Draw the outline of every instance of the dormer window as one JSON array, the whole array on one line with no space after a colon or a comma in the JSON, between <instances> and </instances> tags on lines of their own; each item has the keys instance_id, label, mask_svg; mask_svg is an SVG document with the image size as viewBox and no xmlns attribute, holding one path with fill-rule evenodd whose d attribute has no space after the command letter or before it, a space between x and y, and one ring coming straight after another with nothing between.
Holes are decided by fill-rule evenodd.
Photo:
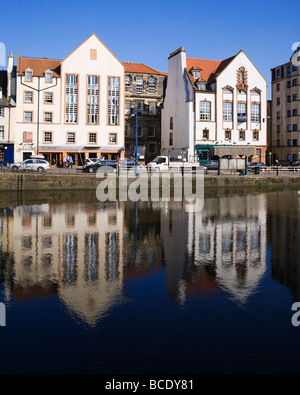
<instances>
[{"instance_id":1,"label":"dormer window","mask_svg":"<svg viewBox=\"0 0 300 395\"><path fill-rule=\"evenodd\" d=\"M201 91L205 91L206 89L206 83L204 82L199 82L198 85L198 89Z\"/></svg>"},{"instance_id":2,"label":"dormer window","mask_svg":"<svg viewBox=\"0 0 300 395\"><path fill-rule=\"evenodd\" d=\"M53 75L52 71L47 71L49 70L45 71L45 82L47 83L51 83L52 81Z\"/></svg>"},{"instance_id":3,"label":"dormer window","mask_svg":"<svg viewBox=\"0 0 300 395\"><path fill-rule=\"evenodd\" d=\"M193 76L196 80L197 79L201 77L201 73L200 70L193 70L192 72L193 74Z\"/></svg>"},{"instance_id":4,"label":"dormer window","mask_svg":"<svg viewBox=\"0 0 300 395\"><path fill-rule=\"evenodd\" d=\"M31 69L27 69L25 72L25 78L26 82L32 82L33 76L33 71Z\"/></svg>"}]
</instances>

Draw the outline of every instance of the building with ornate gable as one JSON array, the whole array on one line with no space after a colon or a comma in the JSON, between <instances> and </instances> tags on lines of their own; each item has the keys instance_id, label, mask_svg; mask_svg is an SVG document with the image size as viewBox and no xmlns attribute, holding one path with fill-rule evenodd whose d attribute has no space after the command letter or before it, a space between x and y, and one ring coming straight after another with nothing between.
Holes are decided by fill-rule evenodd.
<instances>
[{"instance_id":1,"label":"building with ornate gable","mask_svg":"<svg viewBox=\"0 0 300 395\"><path fill-rule=\"evenodd\" d=\"M234 157L246 157L250 159L265 162L267 145L267 82L242 50L234 56L222 61L193 58L187 58L185 51L182 47L170 54L168 61L168 80L162 115L162 131L161 150L162 154L192 162L199 160L204 163L211 158L226 155Z\"/></svg>"}]
</instances>

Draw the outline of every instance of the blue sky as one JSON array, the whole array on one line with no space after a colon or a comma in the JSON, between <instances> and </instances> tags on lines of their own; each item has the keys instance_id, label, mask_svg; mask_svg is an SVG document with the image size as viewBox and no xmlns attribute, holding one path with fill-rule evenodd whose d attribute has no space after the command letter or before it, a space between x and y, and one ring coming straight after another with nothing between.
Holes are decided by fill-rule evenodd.
<instances>
[{"instance_id":1,"label":"blue sky","mask_svg":"<svg viewBox=\"0 0 300 395\"><path fill-rule=\"evenodd\" d=\"M270 69L287 61L292 54L292 43L300 41L299 15L300 5L299 0L245 1L230 0L224 1L219 0L209 1L154 0L147 2L139 0L116 0L112 1L94 0L53 0L49 2L39 2L31 0L12 0L1 3L1 15L0 38L0 42L5 43L6 55L11 51L16 58L18 53L22 56L43 57L63 59L94 32L119 60L143 63L160 71L167 71L167 60L170 53L183 45L188 57L195 57L220 60L231 56L243 49L268 82L268 90L270 95Z\"/></svg>"}]
</instances>

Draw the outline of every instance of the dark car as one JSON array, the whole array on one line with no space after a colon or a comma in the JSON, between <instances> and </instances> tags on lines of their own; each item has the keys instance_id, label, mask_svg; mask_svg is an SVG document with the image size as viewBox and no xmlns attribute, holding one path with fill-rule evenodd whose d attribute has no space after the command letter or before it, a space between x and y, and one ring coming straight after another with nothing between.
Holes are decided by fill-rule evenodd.
<instances>
[{"instance_id":1,"label":"dark car","mask_svg":"<svg viewBox=\"0 0 300 395\"><path fill-rule=\"evenodd\" d=\"M118 161L108 160L102 160L98 162L95 162L97 163L87 165L82 167L82 171L85 172L89 173L93 173L97 171L99 168L105 175L105 173L114 172L117 170L118 166Z\"/></svg>"},{"instance_id":2,"label":"dark car","mask_svg":"<svg viewBox=\"0 0 300 395\"><path fill-rule=\"evenodd\" d=\"M211 160L206 163L204 165L207 169L208 170L218 170L218 160Z\"/></svg>"}]
</instances>

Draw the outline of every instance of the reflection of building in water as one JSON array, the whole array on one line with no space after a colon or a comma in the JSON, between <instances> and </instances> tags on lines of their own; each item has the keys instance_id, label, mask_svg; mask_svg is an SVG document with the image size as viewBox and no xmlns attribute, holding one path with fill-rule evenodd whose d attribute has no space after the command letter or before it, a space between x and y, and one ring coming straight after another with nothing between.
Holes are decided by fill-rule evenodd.
<instances>
[{"instance_id":1,"label":"reflection of building in water","mask_svg":"<svg viewBox=\"0 0 300 395\"><path fill-rule=\"evenodd\" d=\"M125 212L124 243L124 255L123 259L124 265L124 277L137 277L161 268L163 259L163 247L160 235L160 210L156 210L153 206L151 202L139 202L137 203L127 202Z\"/></svg>"},{"instance_id":2,"label":"reflection of building in water","mask_svg":"<svg viewBox=\"0 0 300 395\"><path fill-rule=\"evenodd\" d=\"M176 299L179 303L183 303L187 292L197 292L205 294L215 291L220 288L230 293L234 300L240 303L244 303L257 287L266 269L266 204L264 195L254 196L254 195L247 196L216 198L205 199L204 211L197 213L185 213L181 203L166 203L166 214L162 213L162 235L164 242L164 250L168 271L167 286L171 297Z\"/></svg>"},{"instance_id":3,"label":"reflection of building in water","mask_svg":"<svg viewBox=\"0 0 300 395\"><path fill-rule=\"evenodd\" d=\"M71 312L80 317L92 326L105 312L121 298L123 275L123 265L122 261L123 251L123 210L118 203L114 204L93 206L83 205L56 205L24 206L13 209L11 215L1 216L0 225L0 243L3 253L13 253L14 258L13 289L14 297L20 299L25 297L49 295L56 292Z\"/></svg>"},{"instance_id":4,"label":"reflection of building in water","mask_svg":"<svg viewBox=\"0 0 300 395\"><path fill-rule=\"evenodd\" d=\"M300 295L300 221L299 217L300 213L300 192L296 191L283 192L273 193L268 200L268 234L270 242L271 261L272 269L272 277L282 284L288 287L295 301L300 301Z\"/></svg>"}]
</instances>

